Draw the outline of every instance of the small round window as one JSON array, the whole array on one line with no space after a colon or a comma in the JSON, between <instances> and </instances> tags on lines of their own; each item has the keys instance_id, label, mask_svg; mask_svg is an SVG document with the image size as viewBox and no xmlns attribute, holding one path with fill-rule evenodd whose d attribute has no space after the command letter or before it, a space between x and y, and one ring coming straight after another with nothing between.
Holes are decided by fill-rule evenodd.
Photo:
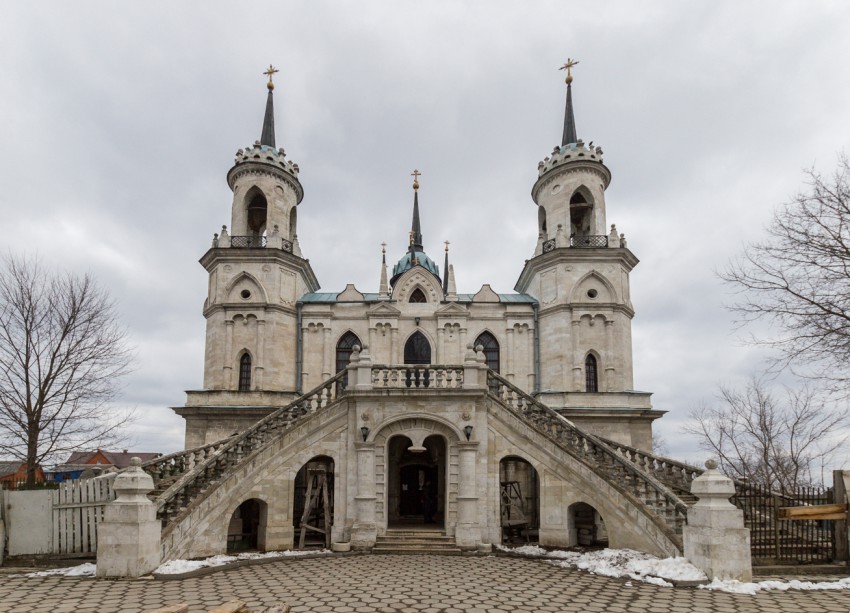
<instances>
[{"instance_id":1,"label":"small round window","mask_svg":"<svg viewBox=\"0 0 850 613\"><path fill-rule=\"evenodd\" d=\"M242 298L248 300L251 296L251 292L247 289L243 289L240 294Z\"/></svg>"},{"instance_id":2,"label":"small round window","mask_svg":"<svg viewBox=\"0 0 850 613\"><path fill-rule=\"evenodd\" d=\"M598 293L596 289L588 289L586 293L587 297L593 299L597 297Z\"/></svg>"}]
</instances>

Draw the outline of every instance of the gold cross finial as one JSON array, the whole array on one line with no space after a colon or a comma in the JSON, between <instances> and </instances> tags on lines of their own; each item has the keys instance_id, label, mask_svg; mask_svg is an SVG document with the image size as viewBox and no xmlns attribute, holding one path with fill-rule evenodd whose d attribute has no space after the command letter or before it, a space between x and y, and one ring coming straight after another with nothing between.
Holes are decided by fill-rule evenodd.
<instances>
[{"instance_id":1,"label":"gold cross finial","mask_svg":"<svg viewBox=\"0 0 850 613\"><path fill-rule=\"evenodd\" d=\"M418 190L419 186L418 177L422 175L418 169L414 169L414 171L410 175L414 177L413 188L414 190Z\"/></svg>"},{"instance_id":2,"label":"gold cross finial","mask_svg":"<svg viewBox=\"0 0 850 613\"><path fill-rule=\"evenodd\" d=\"M565 82L570 85L573 79L571 75L571 68L580 62L577 60L573 60L572 58L568 58L566 63L561 67L560 66L559 70L566 70L567 72Z\"/></svg>"},{"instance_id":3,"label":"gold cross finial","mask_svg":"<svg viewBox=\"0 0 850 613\"><path fill-rule=\"evenodd\" d=\"M382 242L381 244L382 248L382 254L385 254L386 252L386 242Z\"/></svg>"},{"instance_id":4,"label":"gold cross finial","mask_svg":"<svg viewBox=\"0 0 850 613\"><path fill-rule=\"evenodd\" d=\"M445 251L448 252L449 250L449 245L450 243L447 239L445 242L444 240L445 247Z\"/></svg>"},{"instance_id":5,"label":"gold cross finial","mask_svg":"<svg viewBox=\"0 0 850 613\"><path fill-rule=\"evenodd\" d=\"M268 90L274 90L274 85L272 79L272 75L280 71L276 69L270 64L269 67L263 74L267 75L269 79L267 86Z\"/></svg>"}]
</instances>

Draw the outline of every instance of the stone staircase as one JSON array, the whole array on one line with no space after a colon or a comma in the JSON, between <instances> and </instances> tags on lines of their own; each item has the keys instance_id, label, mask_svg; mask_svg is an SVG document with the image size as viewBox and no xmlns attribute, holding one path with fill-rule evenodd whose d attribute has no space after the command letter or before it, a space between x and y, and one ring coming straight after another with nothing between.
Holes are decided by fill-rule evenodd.
<instances>
[{"instance_id":1,"label":"stone staircase","mask_svg":"<svg viewBox=\"0 0 850 613\"><path fill-rule=\"evenodd\" d=\"M426 529L412 529L388 529L385 535L378 536L371 552L375 554L420 555L424 554L461 555L461 550L457 546L454 538L446 535L444 530Z\"/></svg>"},{"instance_id":2,"label":"stone staircase","mask_svg":"<svg viewBox=\"0 0 850 613\"><path fill-rule=\"evenodd\" d=\"M155 489L150 496L157 505L157 516L162 522L165 534L188 510L191 505L205 496L218 483L239 466L241 462L290 429L300 425L321 410L326 409L339 400L343 387L343 379L347 371L343 370L314 389L299 397L289 404L274 411L241 433L214 443L164 456L142 464L142 468L154 478Z\"/></svg>"}]
</instances>

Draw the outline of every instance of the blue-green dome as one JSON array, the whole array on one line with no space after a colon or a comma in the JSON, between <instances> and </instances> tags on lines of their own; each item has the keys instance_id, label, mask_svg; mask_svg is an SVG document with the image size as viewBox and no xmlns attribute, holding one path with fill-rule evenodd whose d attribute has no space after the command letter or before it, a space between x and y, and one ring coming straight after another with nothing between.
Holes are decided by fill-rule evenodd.
<instances>
[{"instance_id":1,"label":"blue-green dome","mask_svg":"<svg viewBox=\"0 0 850 613\"><path fill-rule=\"evenodd\" d=\"M439 270L437 266L431 258L421 250L408 251L398 262L393 268L393 275L391 281L392 285L402 274L416 266L421 266L430 272L439 279Z\"/></svg>"}]
</instances>

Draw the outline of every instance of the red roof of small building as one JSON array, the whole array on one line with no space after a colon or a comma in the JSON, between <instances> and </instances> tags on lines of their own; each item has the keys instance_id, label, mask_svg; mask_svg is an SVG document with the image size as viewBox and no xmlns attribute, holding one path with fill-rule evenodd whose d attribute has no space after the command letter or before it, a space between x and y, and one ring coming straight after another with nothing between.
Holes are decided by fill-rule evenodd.
<instances>
[{"instance_id":1,"label":"red roof of small building","mask_svg":"<svg viewBox=\"0 0 850 613\"><path fill-rule=\"evenodd\" d=\"M149 461L161 456L161 453L151 452L134 452L126 450L119 452L106 451L98 449L94 451L87 451L73 452L64 463L66 465L110 465L120 469L130 466L130 459L134 457L139 457L142 462Z\"/></svg>"}]
</instances>

